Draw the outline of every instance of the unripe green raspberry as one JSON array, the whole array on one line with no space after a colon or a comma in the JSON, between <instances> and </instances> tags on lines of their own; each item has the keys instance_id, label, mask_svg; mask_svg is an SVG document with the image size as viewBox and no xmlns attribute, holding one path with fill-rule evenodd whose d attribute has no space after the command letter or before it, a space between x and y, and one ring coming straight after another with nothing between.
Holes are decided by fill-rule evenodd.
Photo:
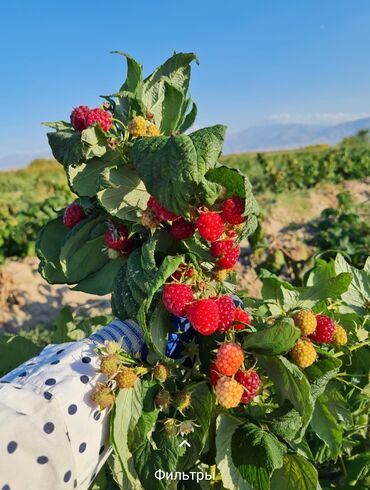
<instances>
[{"instance_id":1,"label":"unripe green raspberry","mask_svg":"<svg viewBox=\"0 0 370 490\"><path fill-rule=\"evenodd\" d=\"M115 249L108 248L107 254L108 252L108 257L110 260L114 260L120 257L121 255L121 253L117 250L113 250Z\"/></svg>"},{"instance_id":2,"label":"unripe green raspberry","mask_svg":"<svg viewBox=\"0 0 370 490\"><path fill-rule=\"evenodd\" d=\"M122 389L126 389L133 388L138 377L134 370L130 368L124 368L123 370L118 373L115 377L115 381L116 381L119 388Z\"/></svg>"},{"instance_id":3,"label":"unripe green raspberry","mask_svg":"<svg viewBox=\"0 0 370 490\"><path fill-rule=\"evenodd\" d=\"M147 123L143 116L135 116L128 124L128 130L130 134L134 137L140 137L145 135L146 133L147 127Z\"/></svg>"},{"instance_id":4,"label":"unripe green raspberry","mask_svg":"<svg viewBox=\"0 0 370 490\"><path fill-rule=\"evenodd\" d=\"M227 279L228 273L229 272L225 269L217 269L213 274L213 279L217 281L218 282L223 282Z\"/></svg>"},{"instance_id":5,"label":"unripe green raspberry","mask_svg":"<svg viewBox=\"0 0 370 490\"><path fill-rule=\"evenodd\" d=\"M243 386L233 379L225 376L220 378L217 383L215 389L218 402L225 408L234 408L240 403L244 390Z\"/></svg>"},{"instance_id":6,"label":"unripe green raspberry","mask_svg":"<svg viewBox=\"0 0 370 490\"><path fill-rule=\"evenodd\" d=\"M190 407L191 403L191 393L183 391L180 391L175 394L174 401L174 406L180 410L182 412L186 410Z\"/></svg>"},{"instance_id":7,"label":"unripe green raspberry","mask_svg":"<svg viewBox=\"0 0 370 490\"><path fill-rule=\"evenodd\" d=\"M294 363L301 368L305 368L310 366L316 361L317 355L316 351L313 345L310 340L301 338L297 340L296 344L290 352L290 355Z\"/></svg>"},{"instance_id":8,"label":"unripe green raspberry","mask_svg":"<svg viewBox=\"0 0 370 490\"><path fill-rule=\"evenodd\" d=\"M317 324L316 317L312 311L308 310L301 310L294 315L294 322L296 326L300 328L302 336L307 336L311 334L315 331Z\"/></svg>"},{"instance_id":9,"label":"unripe green raspberry","mask_svg":"<svg viewBox=\"0 0 370 490\"><path fill-rule=\"evenodd\" d=\"M102 384L100 384L97 389L91 396L92 401L96 402L98 405L100 410L103 410L112 406L114 402L114 395L109 386Z\"/></svg>"},{"instance_id":10,"label":"unripe green raspberry","mask_svg":"<svg viewBox=\"0 0 370 490\"><path fill-rule=\"evenodd\" d=\"M166 381L170 373L169 369L166 365L157 363L153 370L153 375L156 380L162 383Z\"/></svg>"},{"instance_id":11,"label":"unripe green raspberry","mask_svg":"<svg viewBox=\"0 0 370 490\"><path fill-rule=\"evenodd\" d=\"M171 401L171 397L170 393L166 390L162 390L156 395L155 400L155 404L157 408L163 409L167 409L169 406Z\"/></svg>"},{"instance_id":12,"label":"unripe green raspberry","mask_svg":"<svg viewBox=\"0 0 370 490\"><path fill-rule=\"evenodd\" d=\"M100 366L100 372L104 374L110 378L111 377L115 375L119 369L120 365L120 362L118 357L114 354L109 354L105 356L104 355L101 359Z\"/></svg>"},{"instance_id":13,"label":"unripe green raspberry","mask_svg":"<svg viewBox=\"0 0 370 490\"><path fill-rule=\"evenodd\" d=\"M177 420L172 418L168 418L163 421L164 430L166 434L170 437L175 437L177 436L179 432L178 427Z\"/></svg>"},{"instance_id":14,"label":"unripe green raspberry","mask_svg":"<svg viewBox=\"0 0 370 490\"><path fill-rule=\"evenodd\" d=\"M341 346L342 345L346 345L348 340L347 333L345 329L343 327L336 323L335 325L334 338L334 343Z\"/></svg>"}]
</instances>

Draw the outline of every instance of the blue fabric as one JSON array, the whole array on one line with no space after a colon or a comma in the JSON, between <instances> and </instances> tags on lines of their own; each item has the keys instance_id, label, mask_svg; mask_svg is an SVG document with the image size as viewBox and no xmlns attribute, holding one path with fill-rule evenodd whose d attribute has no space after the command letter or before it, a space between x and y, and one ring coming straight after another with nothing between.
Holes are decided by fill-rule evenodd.
<instances>
[{"instance_id":1,"label":"blue fabric","mask_svg":"<svg viewBox=\"0 0 370 490\"><path fill-rule=\"evenodd\" d=\"M142 331L138 324L131 320L127 320L123 321L115 318L115 320L90 336L90 339L98 343L103 343L106 341L114 341L121 342L124 350L128 353L134 354L135 353L140 353L141 357L145 360L148 350L144 342L143 332Z\"/></svg>"},{"instance_id":2,"label":"blue fabric","mask_svg":"<svg viewBox=\"0 0 370 490\"><path fill-rule=\"evenodd\" d=\"M181 357L184 348L184 344L190 342L195 335L195 331L191 326L188 320L184 317L180 317L172 316L171 318L173 327L173 331L168 333L166 351L166 356L173 359L177 359Z\"/></svg>"}]
</instances>

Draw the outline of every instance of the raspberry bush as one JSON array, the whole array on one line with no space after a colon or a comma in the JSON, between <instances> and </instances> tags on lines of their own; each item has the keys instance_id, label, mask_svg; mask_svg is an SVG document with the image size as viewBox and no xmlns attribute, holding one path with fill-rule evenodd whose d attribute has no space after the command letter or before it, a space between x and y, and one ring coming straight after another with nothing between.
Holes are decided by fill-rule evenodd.
<instances>
[{"instance_id":1,"label":"raspberry bush","mask_svg":"<svg viewBox=\"0 0 370 490\"><path fill-rule=\"evenodd\" d=\"M37 243L41 274L51 283L68 283L75 289L101 295L111 293L113 315L121 319L135 319L142 327L149 352L145 359L121 352L119 346L102 346L100 369L107 381L93 390L92 398L102 410L111 410L112 471L119 488L151 490L197 488L315 490L336 480L343 486L364 478L358 467L363 438L354 439L352 411L364 417L369 403L360 397L366 386L366 363L369 359L366 325L368 308L368 263L362 271L351 267L341 255L329 263L318 260L316 266L307 273L305 286L298 288L263 270L262 299L253 299L235 291L235 268L240 252L240 243L256 230L258 210L247 175L219 163L226 127L218 125L189 132L198 111L188 94L191 63L198 60L193 53L177 53L144 79L142 66L125 53L118 53L127 59L127 78L122 87L95 110L82 105L72 110L70 122L47 123L54 130L47 135L55 158L63 165L76 200L43 228ZM194 487L184 481L155 480L158 468L168 473L196 471L212 473L213 481ZM178 446L184 436L191 447Z\"/></svg>"}]
</instances>

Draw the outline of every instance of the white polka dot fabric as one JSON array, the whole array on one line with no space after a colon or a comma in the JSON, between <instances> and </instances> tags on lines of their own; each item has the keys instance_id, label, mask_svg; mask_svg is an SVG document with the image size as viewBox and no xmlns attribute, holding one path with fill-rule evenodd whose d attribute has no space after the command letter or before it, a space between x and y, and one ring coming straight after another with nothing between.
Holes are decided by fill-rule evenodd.
<instances>
[{"instance_id":1,"label":"white polka dot fabric","mask_svg":"<svg viewBox=\"0 0 370 490\"><path fill-rule=\"evenodd\" d=\"M47 347L36 357L31 359L0 379L0 490L29 490L88 489L100 469L110 454L111 449L108 437L109 423L109 415L106 411L100 412L91 400L91 393L97 382L106 380L98 372L98 357L94 350L97 344L106 340L120 340L125 350L129 352L141 352L143 348L142 334L139 327L133 322L124 322L116 320L86 340Z\"/></svg>"}]
</instances>

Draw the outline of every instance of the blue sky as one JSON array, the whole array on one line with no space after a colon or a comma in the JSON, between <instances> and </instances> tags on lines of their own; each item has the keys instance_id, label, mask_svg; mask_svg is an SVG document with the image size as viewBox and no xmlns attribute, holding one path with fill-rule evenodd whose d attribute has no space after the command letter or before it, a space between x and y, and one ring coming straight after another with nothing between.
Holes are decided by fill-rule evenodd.
<instances>
[{"instance_id":1,"label":"blue sky","mask_svg":"<svg viewBox=\"0 0 370 490\"><path fill-rule=\"evenodd\" d=\"M2 111L0 117L0 167L15 165L23 159L26 164L30 156L47 154L46 130L39 125L41 121L67 119L72 107L80 104L99 105L98 95L115 91L124 79L126 67L120 57L108 54L112 50L119 49L128 52L143 63L147 74L173 51L196 51L202 64L194 66L191 92L199 107L197 126L226 123L231 133L263 122L339 122L370 114L370 2L366 0L235 0L137 1L66 0L55 2L44 0L2 2L0 9L0 93Z\"/></svg>"}]
</instances>

